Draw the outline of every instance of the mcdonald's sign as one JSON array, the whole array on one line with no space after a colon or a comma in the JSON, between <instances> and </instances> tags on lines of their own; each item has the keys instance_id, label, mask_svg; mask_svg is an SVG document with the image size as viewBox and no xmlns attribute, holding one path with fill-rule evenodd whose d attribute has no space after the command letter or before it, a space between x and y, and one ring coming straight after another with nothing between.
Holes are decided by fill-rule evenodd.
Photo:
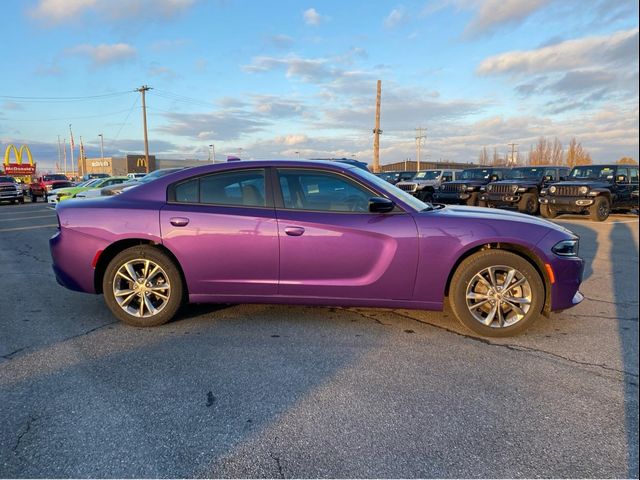
<instances>
[{"instance_id":1,"label":"mcdonald's sign","mask_svg":"<svg viewBox=\"0 0 640 480\"><path fill-rule=\"evenodd\" d=\"M127 155L126 161L127 165L127 173L146 173L146 161L144 155ZM149 171L154 171L156 168L156 160L154 155L149 155Z\"/></svg>"},{"instance_id":2,"label":"mcdonald's sign","mask_svg":"<svg viewBox=\"0 0 640 480\"><path fill-rule=\"evenodd\" d=\"M27 145L22 145L18 150L12 143L6 147L3 165L5 174L12 175L18 175L23 176L36 174L36 166L33 160L32 153ZM27 164L23 164L23 154L26 152L29 163ZM13 152L15 157L15 163L10 163L11 152Z\"/></svg>"}]
</instances>

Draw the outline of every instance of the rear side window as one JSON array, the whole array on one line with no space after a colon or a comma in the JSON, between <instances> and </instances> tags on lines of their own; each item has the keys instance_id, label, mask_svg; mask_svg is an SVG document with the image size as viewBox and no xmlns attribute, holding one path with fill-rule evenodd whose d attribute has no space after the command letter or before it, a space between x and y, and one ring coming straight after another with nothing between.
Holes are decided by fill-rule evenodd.
<instances>
[{"instance_id":1,"label":"rear side window","mask_svg":"<svg viewBox=\"0 0 640 480\"><path fill-rule=\"evenodd\" d=\"M633 183L638 183L638 168L631 168L629 169L630 173L630 181Z\"/></svg>"},{"instance_id":2,"label":"rear side window","mask_svg":"<svg viewBox=\"0 0 640 480\"><path fill-rule=\"evenodd\" d=\"M225 172L194 178L174 185L169 192L169 201L180 203L196 203L214 205L245 206L262 207L266 206L265 199L265 175L262 169L248 170Z\"/></svg>"}]
</instances>

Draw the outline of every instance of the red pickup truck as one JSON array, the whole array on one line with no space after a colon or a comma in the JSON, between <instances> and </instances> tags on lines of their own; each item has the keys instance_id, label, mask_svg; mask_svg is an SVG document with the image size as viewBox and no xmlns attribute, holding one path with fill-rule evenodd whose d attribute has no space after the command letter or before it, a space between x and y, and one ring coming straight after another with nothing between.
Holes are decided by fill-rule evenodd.
<instances>
[{"instance_id":1,"label":"red pickup truck","mask_svg":"<svg viewBox=\"0 0 640 480\"><path fill-rule=\"evenodd\" d=\"M29 185L29 195L32 202L37 202L38 198L42 197L46 203L48 192L57 188L62 188L71 187L74 185L64 174L48 174L39 177Z\"/></svg>"}]
</instances>

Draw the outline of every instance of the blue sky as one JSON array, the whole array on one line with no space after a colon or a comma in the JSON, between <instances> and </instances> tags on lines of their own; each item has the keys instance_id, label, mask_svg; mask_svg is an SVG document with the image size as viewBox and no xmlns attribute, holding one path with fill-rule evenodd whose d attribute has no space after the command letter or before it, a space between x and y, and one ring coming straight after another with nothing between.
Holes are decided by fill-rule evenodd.
<instances>
[{"instance_id":1,"label":"blue sky","mask_svg":"<svg viewBox=\"0 0 640 480\"><path fill-rule=\"evenodd\" d=\"M0 82L0 148L10 143L28 144L41 164L51 164L57 157L57 135L69 139L68 124L72 124L77 145L82 135L89 156L99 156L99 133L104 134L106 156L142 151L142 126L139 96L133 89L145 83L154 88L147 94L150 152L165 157L207 158L209 144L214 144L217 155L236 154L250 158L300 158L352 156L370 163L372 155L376 79L382 80L381 163L389 163L415 157L415 127L428 129L423 153L433 160L475 161L482 146L503 156L512 141L524 155L540 136L557 137L566 145L575 136L597 161L614 161L625 155L638 159L638 4L636 0L517 0L347 1L121 0L11 0L0 3L4 20L0 52L4 67Z\"/></svg>"}]
</instances>

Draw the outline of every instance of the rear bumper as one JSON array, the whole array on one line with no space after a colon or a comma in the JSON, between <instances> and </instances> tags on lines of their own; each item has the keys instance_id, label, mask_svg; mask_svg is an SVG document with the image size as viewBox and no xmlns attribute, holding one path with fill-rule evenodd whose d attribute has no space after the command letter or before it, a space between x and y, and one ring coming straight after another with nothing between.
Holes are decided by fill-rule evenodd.
<instances>
[{"instance_id":1,"label":"rear bumper","mask_svg":"<svg viewBox=\"0 0 640 480\"><path fill-rule=\"evenodd\" d=\"M105 248L103 243L91 238L72 231L67 230L63 232L59 231L50 238L49 243L53 263L52 267L58 283L71 290L88 293L96 293L94 282L95 271L92 265L93 258L96 252Z\"/></svg>"}]
</instances>

